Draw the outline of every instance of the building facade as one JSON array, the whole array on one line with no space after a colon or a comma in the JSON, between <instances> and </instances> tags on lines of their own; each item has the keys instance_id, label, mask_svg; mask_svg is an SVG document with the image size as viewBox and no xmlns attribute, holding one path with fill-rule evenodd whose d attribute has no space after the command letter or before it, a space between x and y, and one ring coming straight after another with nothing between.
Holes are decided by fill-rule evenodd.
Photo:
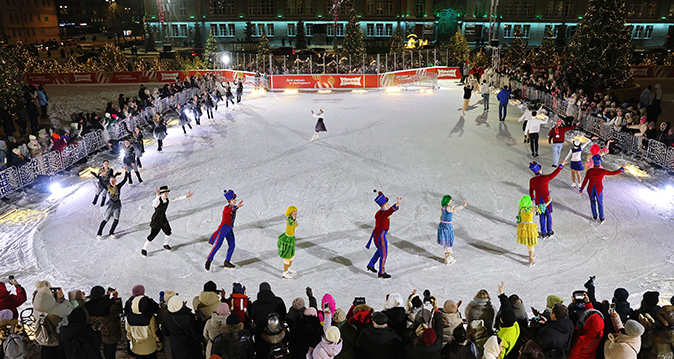
<instances>
[{"instance_id":1,"label":"building facade","mask_svg":"<svg viewBox=\"0 0 674 359\"><path fill-rule=\"evenodd\" d=\"M0 0L0 42L13 44L20 40L28 44L33 44L42 43L52 40L56 41L60 40L55 0Z\"/></svg>"},{"instance_id":2,"label":"building facade","mask_svg":"<svg viewBox=\"0 0 674 359\"><path fill-rule=\"evenodd\" d=\"M500 0L497 7L492 7L493 0L351 0L357 13L368 47L387 47L394 33L399 30L404 39L413 33L418 38L441 44L458 28L465 34L471 47L489 45L490 9L496 14L491 37L502 44L511 42L516 28L520 27L529 46L540 46L548 28L567 45L579 21L587 10L588 0ZM348 17L345 5L334 11L333 0L145 0L146 25L154 30L156 40L176 46L200 46L192 43L197 25L202 32L202 41L206 41L209 31L212 31L222 49L227 50L244 41L246 24L250 22L254 39L266 33L272 46L292 46L295 42L298 21L303 20L308 45L323 47L342 44ZM628 19L633 35L635 48L662 47L674 25L674 0L627 0Z\"/></svg>"},{"instance_id":3,"label":"building facade","mask_svg":"<svg viewBox=\"0 0 674 359\"><path fill-rule=\"evenodd\" d=\"M109 32L113 34L120 32L120 36L124 31L131 36L137 35L141 36L142 32L143 2L138 0L53 0L57 2L57 7L59 19L59 24L62 36L69 37L81 34L92 34L104 32Z\"/></svg>"}]
</instances>

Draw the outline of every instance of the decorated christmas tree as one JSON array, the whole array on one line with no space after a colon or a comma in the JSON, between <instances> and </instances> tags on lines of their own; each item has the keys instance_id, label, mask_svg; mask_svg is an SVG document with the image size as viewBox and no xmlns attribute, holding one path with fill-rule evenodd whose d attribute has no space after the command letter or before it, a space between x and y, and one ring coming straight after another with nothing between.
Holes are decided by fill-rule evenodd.
<instances>
[{"instance_id":1,"label":"decorated christmas tree","mask_svg":"<svg viewBox=\"0 0 674 359\"><path fill-rule=\"evenodd\" d=\"M448 44L448 52L449 54L448 65L457 65L464 62L469 59L469 54L470 50L468 46L467 41L464 35L462 34L460 29L458 29L450 40Z\"/></svg>"},{"instance_id":2,"label":"decorated christmas tree","mask_svg":"<svg viewBox=\"0 0 674 359\"><path fill-rule=\"evenodd\" d=\"M393 63L394 57L398 61L402 61L402 55L404 50L404 46L402 38L400 34L399 27L391 39L390 50L388 57L389 57L389 62Z\"/></svg>"},{"instance_id":3,"label":"decorated christmas tree","mask_svg":"<svg viewBox=\"0 0 674 359\"><path fill-rule=\"evenodd\" d=\"M359 63L359 60L362 60L362 56L365 52L365 47L362 29L358 20L356 10L352 7L349 12L349 20L346 26L345 35L342 46L344 54L347 58L350 54L353 62L354 63Z\"/></svg>"},{"instance_id":4,"label":"decorated christmas tree","mask_svg":"<svg viewBox=\"0 0 674 359\"><path fill-rule=\"evenodd\" d=\"M508 50L504 59L505 65L512 66L510 67L516 68L524 64L524 62L528 53L527 50L527 45L522 37L521 26L516 26L513 33L514 39L510 45Z\"/></svg>"},{"instance_id":5,"label":"decorated christmas tree","mask_svg":"<svg viewBox=\"0 0 674 359\"><path fill-rule=\"evenodd\" d=\"M626 25L626 12L624 0L589 0L587 11L578 24L570 46L571 59L577 72L581 78L585 78L594 83L600 75L603 88L623 88L631 86L632 82L631 68L629 63L631 56L630 44L631 38L630 30Z\"/></svg>"},{"instance_id":6,"label":"decorated christmas tree","mask_svg":"<svg viewBox=\"0 0 674 359\"><path fill-rule=\"evenodd\" d=\"M101 67L103 71L108 72L120 72L127 71L128 62L122 50L117 46L111 43L107 43L103 45L99 58L99 62Z\"/></svg>"},{"instance_id":7,"label":"decorated christmas tree","mask_svg":"<svg viewBox=\"0 0 674 359\"><path fill-rule=\"evenodd\" d=\"M31 57L32 57L21 41L17 41L16 46L12 47L6 47L0 50L0 102L7 104L9 109L16 110L20 102L23 102L23 92L22 90L23 82L22 78L26 65Z\"/></svg>"},{"instance_id":8,"label":"decorated christmas tree","mask_svg":"<svg viewBox=\"0 0 674 359\"><path fill-rule=\"evenodd\" d=\"M212 28L211 28L204 50L204 59L209 68L213 68L215 61L215 57L218 50L217 45L217 41L214 36Z\"/></svg>"},{"instance_id":9,"label":"decorated christmas tree","mask_svg":"<svg viewBox=\"0 0 674 359\"><path fill-rule=\"evenodd\" d=\"M297 22L296 27L297 32L296 33L296 43L295 48L298 49L306 49L307 47L307 42L304 23L301 20Z\"/></svg>"},{"instance_id":10,"label":"decorated christmas tree","mask_svg":"<svg viewBox=\"0 0 674 359\"><path fill-rule=\"evenodd\" d=\"M268 37L264 31L260 38L257 52L259 56L260 68L261 71L269 68L270 55L272 54Z\"/></svg>"},{"instance_id":11,"label":"decorated christmas tree","mask_svg":"<svg viewBox=\"0 0 674 359\"><path fill-rule=\"evenodd\" d=\"M555 46L555 40L553 32L551 26L546 32L540 48L536 57L536 66L552 66L557 65L557 52Z\"/></svg>"}]
</instances>

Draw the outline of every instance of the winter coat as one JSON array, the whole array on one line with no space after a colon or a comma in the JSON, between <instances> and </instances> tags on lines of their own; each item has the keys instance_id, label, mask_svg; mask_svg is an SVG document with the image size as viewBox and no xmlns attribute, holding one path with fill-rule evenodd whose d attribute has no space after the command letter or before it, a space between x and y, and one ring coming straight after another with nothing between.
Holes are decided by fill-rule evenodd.
<instances>
[{"instance_id":1,"label":"winter coat","mask_svg":"<svg viewBox=\"0 0 674 359\"><path fill-rule=\"evenodd\" d=\"M499 349L498 340L496 336L491 336L486 342L484 346L483 356L481 357L484 359L499 359L501 356Z\"/></svg>"},{"instance_id":2,"label":"winter coat","mask_svg":"<svg viewBox=\"0 0 674 359\"><path fill-rule=\"evenodd\" d=\"M258 334L261 333L261 329L266 325L267 316L271 313L276 312L283 321L285 319L286 309L285 304L282 299L274 295L273 291L270 290L266 291L260 291L257 296L257 300L249 304L248 312L250 317L256 325Z\"/></svg>"},{"instance_id":3,"label":"winter coat","mask_svg":"<svg viewBox=\"0 0 674 359\"><path fill-rule=\"evenodd\" d=\"M254 345L256 355L255 356L256 359L268 359L270 350L272 345L277 345L287 349L286 345L287 341L287 330L283 329L280 333L276 334L271 334L265 329L261 330L260 338L263 340L255 340Z\"/></svg>"},{"instance_id":4,"label":"winter coat","mask_svg":"<svg viewBox=\"0 0 674 359\"><path fill-rule=\"evenodd\" d=\"M38 142L40 145L43 153L49 152L53 147L53 143L50 137L44 136L46 137L38 137Z\"/></svg>"},{"instance_id":5,"label":"winter coat","mask_svg":"<svg viewBox=\"0 0 674 359\"><path fill-rule=\"evenodd\" d=\"M72 359L101 359L100 349L101 345L101 339L90 325L86 323L86 312L81 309L76 309L68 318L70 323L61 327L59 333L59 351L63 354L65 358Z\"/></svg>"},{"instance_id":6,"label":"winter coat","mask_svg":"<svg viewBox=\"0 0 674 359\"><path fill-rule=\"evenodd\" d=\"M516 320L514 324L508 327L501 325L498 331L497 336L502 340L503 346L503 356L508 356L515 349L514 355L519 351L518 344L518 340L520 336L520 329L519 324ZM514 313L511 303L508 297L504 294L499 294L500 305L501 303L500 310L504 313L509 312Z\"/></svg>"},{"instance_id":7,"label":"winter coat","mask_svg":"<svg viewBox=\"0 0 674 359\"><path fill-rule=\"evenodd\" d=\"M476 320L468 323L467 334L467 338L472 342L476 344L480 352L482 352L485 344L488 339L493 332L485 327L482 320Z\"/></svg>"},{"instance_id":8,"label":"winter coat","mask_svg":"<svg viewBox=\"0 0 674 359\"><path fill-rule=\"evenodd\" d=\"M290 340L289 344L290 356L293 359L304 359L306 356L310 348L315 347L321 341L322 328L319 319L314 316L307 316L305 315L300 318L299 322L295 323L290 329Z\"/></svg>"},{"instance_id":9,"label":"winter coat","mask_svg":"<svg viewBox=\"0 0 674 359\"><path fill-rule=\"evenodd\" d=\"M227 327L228 329L226 322L228 315L220 315L214 312L210 319L206 322L203 330L203 334L204 338L208 341L206 348L206 358L210 358L212 349L213 342L218 335L224 332Z\"/></svg>"},{"instance_id":10,"label":"winter coat","mask_svg":"<svg viewBox=\"0 0 674 359\"><path fill-rule=\"evenodd\" d=\"M574 331L574 326L571 320L567 317L556 320L547 322L540 330L534 339L536 343L541 349L547 359L561 359L566 358L569 352Z\"/></svg>"},{"instance_id":11,"label":"winter coat","mask_svg":"<svg viewBox=\"0 0 674 359\"><path fill-rule=\"evenodd\" d=\"M602 338L604 327L604 320L600 312L594 309L591 303L586 303L586 310L581 316L578 323L582 323L582 327L576 329L574 334L570 351L569 359L594 359Z\"/></svg>"},{"instance_id":12,"label":"winter coat","mask_svg":"<svg viewBox=\"0 0 674 359\"><path fill-rule=\"evenodd\" d=\"M467 340L461 343L453 341L444 347L441 352L443 358L448 359L476 359L479 354L479 350L477 346L473 343Z\"/></svg>"},{"instance_id":13,"label":"winter coat","mask_svg":"<svg viewBox=\"0 0 674 359\"><path fill-rule=\"evenodd\" d=\"M193 299L192 305L199 320L205 322L216 312L217 308L220 303L220 299L219 295L214 292L201 292L199 296Z\"/></svg>"},{"instance_id":14,"label":"winter coat","mask_svg":"<svg viewBox=\"0 0 674 359\"><path fill-rule=\"evenodd\" d=\"M620 330L624 328L619 316L615 317L611 316L613 324L618 333L609 333L604 345L604 355L605 359L637 359L637 355L641 349L641 336L632 337L622 333Z\"/></svg>"},{"instance_id":15,"label":"winter coat","mask_svg":"<svg viewBox=\"0 0 674 359\"><path fill-rule=\"evenodd\" d=\"M340 353L342 349L342 345L343 341L340 339L338 343L333 343L327 340L323 337L318 345L314 348L312 352L307 355L306 359L328 359L336 357Z\"/></svg>"},{"instance_id":16,"label":"winter coat","mask_svg":"<svg viewBox=\"0 0 674 359\"><path fill-rule=\"evenodd\" d=\"M657 323L651 329L647 330L643 337L641 354L643 359L661 359L674 357L674 306L670 305L666 305L661 308L658 314L657 318L653 318Z\"/></svg>"},{"instance_id":17,"label":"winter coat","mask_svg":"<svg viewBox=\"0 0 674 359\"><path fill-rule=\"evenodd\" d=\"M126 318L125 327L127 334L127 338L130 342L130 351L137 355L149 355L157 351L160 340L157 335L158 329L155 314L159 312L159 305L151 299L145 296L131 297L126 303L125 308Z\"/></svg>"},{"instance_id":18,"label":"winter coat","mask_svg":"<svg viewBox=\"0 0 674 359\"><path fill-rule=\"evenodd\" d=\"M55 151L61 151L65 148L66 144L66 143L62 136L58 136L58 137L52 139L52 149Z\"/></svg>"},{"instance_id":19,"label":"winter coat","mask_svg":"<svg viewBox=\"0 0 674 359\"><path fill-rule=\"evenodd\" d=\"M403 307L398 306L384 310L383 312L387 317L389 321L388 326L394 330L401 338L405 337L407 326L407 321L408 317Z\"/></svg>"},{"instance_id":20,"label":"winter coat","mask_svg":"<svg viewBox=\"0 0 674 359\"><path fill-rule=\"evenodd\" d=\"M27 145L28 149L29 149L30 155L32 158L36 158L42 154L42 149L40 145L37 140L36 138L35 140L31 140Z\"/></svg>"},{"instance_id":21,"label":"winter coat","mask_svg":"<svg viewBox=\"0 0 674 359\"><path fill-rule=\"evenodd\" d=\"M43 287L38 290L35 295L33 301L33 310L34 308L36 318L45 313L50 315L55 315L62 319L67 317L71 313L73 309L69 302L65 301L61 303L57 303L49 287Z\"/></svg>"},{"instance_id":22,"label":"winter coat","mask_svg":"<svg viewBox=\"0 0 674 359\"><path fill-rule=\"evenodd\" d=\"M441 359L441 352L443 345L443 327L442 314L438 311L433 314L433 329L436 335L436 340L432 345L427 345L422 341L417 339L416 337L408 343L406 350L407 355L406 358L413 359Z\"/></svg>"},{"instance_id":23,"label":"winter coat","mask_svg":"<svg viewBox=\"0 0 674 359\"><path fill-rule=\"evenodd\" d=\"M237 293L233 293L225 302L229 305L230 313L238 315L241 322L245 323L247 322L246 317L248 314L248 308L250 300L245 294Z\"/></svg>"},{"instance_id":24,"label":"winter coat","mask_svg":"<svg viewBox=\"0 0 674 359\"><path fill-rule=\"evenodd\" d=\"M46 95L43 91L39 90L37 92L37 97L39 101L40 106L44 106L48 104L48 101Z\"/></svg>"},{"instance_id":25,"label":"winter coat","mask_svg":"<svg viewBox=\"0 0 674 359\"><path fill-rule=\"evenodd\" d=\"M484 325L487 329L491 331L493 329L495 312L494 308L489 300L475 297L466 307L465 312L467 323L471 323L474 319L475 320L483 319Z\"/></svg>"},{"instance_id":26,"label":"winter coat","mask_svg":"<svg viewBox=\"0 0 674 359\"><path fill-rule=\"evenodd\" d=\"M174 313L168 312L162 319L162 335L168 337L171 345L172 357L175 359L190 359L203 358L201 347L201 343L203 328L189 307L184 307Z\"/></svg>"},{"instance_id":27,"label":"winter coat","mask_svg":"<svg viewBox=\"0 0 674 359\"><path fill-rule=\"evenodd\" d=\"M502 90L497 94L497 99L498 99L500 104L503 105L507 105L508 103L511 92L510 90L504 90L506 89Z\"/></svg>"},{"instance_id":28,"label":"winter coat","mask_svg":"<svg viewBox=\"0 0 674 359\"><path fill-rule=\"evenodd\" d=\"M463 320L461 316L460 312L448 313L441 311L442 316L443 330L443 344L447 344L447 343L451 342L454 329L459 326L463 324Z\"/></svg>"},{"instance_id":29,"label":"winter coat","mask_svg":"<svg viewBox=\"0 0 674 359\"><path fill-rule=\"evenodd\" d=\"M122 312L122 304L121 299L111 299L107 297L103 297L98 299L91 299L84 305L91 318L92 327L96 330L99 331L101 335L101 339L104 344L116 344L121 340L122 334L120 317L119 317Z\"/></svg>"},{"instance_id":30,"label":"winter coat","mask_svg":"<svg viewBox=\"0 0 674 359\"><path fill-rule=\"evenodd\" d=\"M16 294L11 294L6 288L5 283L0 282L0 310L8 309L12 311L13 317L14 319L18 319L18 315L17 308L26 302L27 298L25 290L22 286L16 286Z\"/></svg>"},{"instance_id":31,"label":"winter coat","mask_svg":"<svg viewBox=\"0 0 674 359\"><path fill-rule=\"evenodd\" d=\"M360 352L364 358L373 359L387 359L398 358L402 347L402 339L397 335L393 329L387 327L385 328L376 328L373 326L368 326L361 331L358 337L358 342L361 349Z\"/></svg>"},{"instance_id":32,"label":"winter coat","mask_svg":"<svg viewBox=\"0 0 674 359\"><path fill-rule=\"evenodd\" d=\"M243 329L243 322L236 325L228 325L223 328L224 330L222 333L215 337L212 347L211 355L218 355L223 359L252 359L254 356L254 347L250 332Z\"/></svg>"},{"instance_id":33,"label":"winter coat","mask_svg":"<svg viewBox=\"0 0 674 359\"><path fill-rule=\"evenodd\" d=\"M341 352L335 357L338 359L356 359L359 348L358 337L359 333L357 328L353 325L346 322L339 323L334 323L340 330L342 345Z\"/></svg>"}]
</instances>

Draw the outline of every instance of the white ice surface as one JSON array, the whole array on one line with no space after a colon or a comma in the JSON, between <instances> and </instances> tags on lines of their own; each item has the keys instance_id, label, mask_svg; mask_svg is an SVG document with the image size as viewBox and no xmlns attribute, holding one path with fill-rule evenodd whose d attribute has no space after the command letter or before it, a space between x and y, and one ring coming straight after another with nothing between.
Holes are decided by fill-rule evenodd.
<instances>
[{"instance_id":1,"label":"white ice surface","mask_svg":"<svg viewBox=\"0 0 674 359\"><path fill-rule=\"evenodd\" d=\"M541 240L536 248L538 265L528 268L526 247L516 243L517 200L528 191L530 153L522 142L521 124L514 123L521 113L511 106L508 121L499 125L494 95L489 116L482 116L482 105L469 109L465 118L460 116L462 90L454 84L428 95L415 92L393 93L273 94L247 99L233 110L220 108L215 126L205 119L185 136L178 127L170 127L163 153L156 153L156 145L147 145L141 172L145 183L125 186L122 191L122 213L116 239L94 239L101 218L99 207L89 207L94 194L94 181L71 176L66 182L73 193L60 200L27 198L18 202L22 215L0 223L0 276L14 275L32 292L35 279L49 279L53 286L89 291L92 285L114 286L127 298L134 284L144 283L148 294L156 298L159 291L172 289L191 300L210 279L230 293L232 282L242 282L254 300L260 282L266 281L288 305L310 285L318 298L331 292L340 308L348 308L354 296L365 296L374 309L382 309L386 293L400 292L405 298L412 289L429 289L442 302L447 299L469 301L479 289L486 288L495 300L499 281L505 281L507 294L518 293L527 306L544 307L546 295L555 294L567 298L592 275L597 275L598 296L607 300L618 285L629 289L636 308L645 290L658 290L668 299L674 291L672 198L626 174L605 179L606 223L599 225L591 220L588 198L570 187L570 171L567 167L551 184L555 237ZM375 249L364 248L374 225L375 206L373 189L381 190L392 199L402 197L401 209L391 217L387 270L394 278L383 281L364 269ZM206 241L219 225L225 201L221 191L233 188L244 203L236 218L235 270L222 269L227 244L220 249L210 273L203 269L210 246ZM163 233L153 242L147 259L139 255L148 232L155 186L169 185L173 198L194 191L193 198L169 205L168 215L173 231L171 253L162 250ZM456 265L443 264L443 248L435 243L441 196L450 193L458 205L468 198L469 206L454 216ZM284 231L283 213L288 205L298 206L297 251L293 267L299 272L294 280L281 280L282 261L276 251L277 236ZM324 107L327 133L321 133L319 140L309 144L315 122L309 111ZM546 174L551 171L551 147L542 139L539 160ZM608 155L605 167L615 169L623 159ZM87 165L94 165L112 155L105 153L93 157ZM90 86L74 97L81 101L93 90ZM121 161L115 157L111 165L119 170Z\"/></svg>"}]
</instances>

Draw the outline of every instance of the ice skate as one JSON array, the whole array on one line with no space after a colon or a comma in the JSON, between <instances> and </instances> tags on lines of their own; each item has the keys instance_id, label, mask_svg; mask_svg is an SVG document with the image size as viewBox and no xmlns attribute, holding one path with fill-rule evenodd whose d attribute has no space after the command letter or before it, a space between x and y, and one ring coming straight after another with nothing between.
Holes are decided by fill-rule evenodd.
<instances>
[{"instance_id":1,"label":"ice skate","mask_svg":"<svg viewBox=\"0 0 674 359\"><path fill-rule=\"evenodd\" d=\"M164 250L171 251L171 248L168 244L164 244L163 247Z\"/></svg>"},{"instance_id":2,"label":"ice skate","mask_svg":"<svg viewBox=\"0 0 674 359\"><path fill-rule=\"evenodd\" d=\"M211 260L207 260L205 264L205 268L208 272L210 269L210 267L212 262Z\"/></svg>"},{"instance_id":3,"label":"ice skate","mask_svg":"<svg viewBox=\"0 0 674 359\"><path fill-rule=\"evenodd\" d=\"M233 269L237 266L233 265L230 261L225 261L224 264L224 268L229 268Z\"/></svg>"},{"instance_id":4,"label":"ice skate","mask_svg":"<svg viewBox=\"0 0 674 359\"><path fill-rule=\"evenodd\" d=\"M391 275L390 275L386 273L379 273L378 276L378 278L381 278L386 279L391 278Z\"/></svg>"},{"instance_id":5,"label":"ice skate","mask_svg":"<svg viewBox=\"0 0 674 359\"><path fill-rule=\"evenodd\" d=\"M115 234L114 233L110 233L112 234L109 234L109 238L111 239L115 239L117 238Z\"/></svg>"},{"instance_id":6,"label":"ice skate","mask_svg":"<svg viewBox=\"0 0 674 359\"><path fill-rule=\"evenodd\" d=\"M456 263L456 261L453 257L451 253L446 253L445 256L445 261L447 265L450 265Z\"/></svg>"},{"instance_id":7,"label":"ice skate","mask_svg":"<svg viewBox=\"0 0 674 359\"><path fill-rule=\"evenodd\" d=\"M293 275L297 274L296 270L295 272L290 266L287 270L288 273L292 275Z\"/></svg>"},{"instance_id":8,"label":"ice skate","mask_svg":"<svg viewBox=\"0 0 674 359\"><path fill-rule=\"evenodd\" d=\"M141 251L141 256L146 257L147 257L147 250L143 249Z\"/></svg>"},{"instance_id":9,"label":"ice skate","mask_svg":"<svg viewBox=\"0 0 674 359\"><path fill-rule=\"evenodd\" d=\"M97 235L96 238L98 240L102 240L102 236L101 235Z\"/></svg>"},{"instance_id":10,"label":"ice skate","mask_svg":"<svg viewBox=\"0 0 674 359\"><path fill-rule=\"evenodd\" d=\"M534 261L535 262L531 262L528 264L530 268L531 267L532 267L536 265L538 263Z\"/></svg>"},{"instance_id":11,"label":"ice skate","mask_svg":"<svg viewBox=\"0 0 674 359\"><path fill-rule=\"evenodd\" d=\"M599 225L600 224L604 223L605 219L603 218L602 217L599 221Z\"/></svg>"},{"instance_id":12,"label":"ice skate","mask_svg":"<svg viewBox=\"0 0 674 359\"><path fill-rule=\"evenodd\" d=\"M572 188L576 188L576 183L574 182L572 182Z\"/></svg>"},{"instance_id":13,"label":"ice skate","mask_svg":"<svg viewBox=\"0 0 674 359\"><path fill-rule=\"evenodd\" d=\"M375 268L369 265L367 266L367 270L371 271L371 272L375 273L378 271Z\"/></svg>"},{"instance_id":14,"label":"ice skate","mask_svg":"<svg viewBox=\"0 0 674 359\"><path fill-rule=\"evenodd\" d=\"M293 276L288 272L290 271L285 271L284 273L283 271L282 278L285 279L293 279Z\"/></svg>"}]
</instances>

